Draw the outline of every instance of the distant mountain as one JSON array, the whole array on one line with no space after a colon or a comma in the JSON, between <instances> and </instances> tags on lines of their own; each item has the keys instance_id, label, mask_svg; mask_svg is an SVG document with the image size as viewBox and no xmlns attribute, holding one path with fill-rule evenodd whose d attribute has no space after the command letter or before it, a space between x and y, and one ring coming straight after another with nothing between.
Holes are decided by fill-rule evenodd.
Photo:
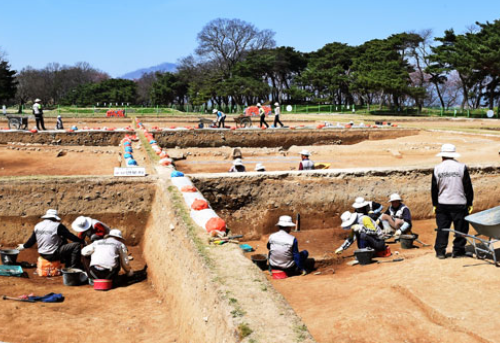
<instances>
[{"instance_id":1,"label":"distant mountain","mask_svg":"<svg viewBox=\"0 0 500 343\"><path fill-rule=\"evenodd\" d=\"M128 79L132 80L141 78L143 74L153 72L175 72L177 68L177 65L173 63L163 63L152 67L139 69L131 72L129 72L119 77L121 78Z\"/></svg>"}]
</instances>

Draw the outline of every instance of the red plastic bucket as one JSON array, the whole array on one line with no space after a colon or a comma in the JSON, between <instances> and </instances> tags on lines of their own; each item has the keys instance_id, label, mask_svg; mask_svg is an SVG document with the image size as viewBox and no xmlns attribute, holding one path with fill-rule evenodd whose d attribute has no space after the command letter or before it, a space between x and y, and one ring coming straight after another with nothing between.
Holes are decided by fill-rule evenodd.
<instances>
[{"instance_id":1,"label":"red plastic bucket","mask_svg":"<svg viewBox=\"0 0 500 343\"><path fill-rule=\"evenodd\" d=\"M273 270L271 271L272 275L272 278L275 279L286 279L288 277L286 273L284 271L278 270Z\"/></svg>"},{"instance_id":2,"label":"red plastic bucket","mask_svg":"<svg viewBox=\"0 0 500 343\"><path fill-rule=\"evenodd\" d=\"M94 286L94 290L110 290L112 287L112 280L102 279L95 279L93 280Z\"/></svg>"}]
</instances>

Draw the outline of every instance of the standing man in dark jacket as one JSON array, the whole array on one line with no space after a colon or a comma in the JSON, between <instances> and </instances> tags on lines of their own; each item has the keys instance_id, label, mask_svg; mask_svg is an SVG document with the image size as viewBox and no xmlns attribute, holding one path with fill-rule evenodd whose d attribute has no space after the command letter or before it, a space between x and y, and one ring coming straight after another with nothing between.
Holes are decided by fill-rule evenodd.
<instances>
[{"instance_id":1,"label":"standing man in dark jacket","mask_svg":"<svg viewBox=\"0 0 500 343\"><path fill-rule=\"evenodd\" d=\"M469 173L466 165L454 160L460 156L453 144L443 144L441 151L437 156L442 158L442 162L435 167L432 177L432 184L431 189L433 206L436 217L436 222L438 229L435 244L435 249L437 258L444 259L448 242L449 232L442 229L449 229L452 223L456 231L467 234L469 229L468 223L464 218L472 212L474 193ZM465 256L465 251L466 239L458 235L454 236L452 258Z\"/></svg>"},{"instance_id":2,"label":"standing man in dark jacket","mask_svg":"<svg viewBox=\"0 0 500 343\"><path fill-rule=\"evenodd\" d=\"M79 268L81 263L81 245L84 242L71 233L60 221L61 220L58 216L57 210L49 209L44 216L40 217L44 220L35 226L33 233L26 243L17 245L17 250L23 250L31 247L37 242L39 254L45 259L51 262L60 261L65 263L66 268ZM66 243L68 239L74 243Z\"/></svg>"}]
</instances>

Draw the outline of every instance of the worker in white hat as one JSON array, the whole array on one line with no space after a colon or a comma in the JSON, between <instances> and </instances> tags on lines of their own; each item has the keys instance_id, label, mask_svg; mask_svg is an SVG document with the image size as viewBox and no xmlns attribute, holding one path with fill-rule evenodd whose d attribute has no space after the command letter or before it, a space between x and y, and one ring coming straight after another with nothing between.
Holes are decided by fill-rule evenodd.
<instances>
[{"instance_id":1,"label":"worker in white hat","mask_svg":"<svg viewBox=\"0 0 500 343\"><path fill-rule=\"evenodd\" d=\"M217 115L216 124L218 127L219 128L225 128L225 123L226 115L224 112L220 111L217 109L213 109L213 114L215 114Z\"/></svg>"},{"instance_id":2,"label":"worker in white hat","mask_svg":"<svg viewBox=\"0 0 500 343\"><path fill-rule=\"evenodd\" d=\"M64 130L63 122L62 119L61 115L58 115L57 117L56 126L56 130Z\"/></svg>"},{"instance_id":3,"label":"worker in white hat","mask_svg":"<svg viewBox=\"0 0 500 343\"><path fill-rule=\"evenodd\" d=\"M96 241L82 249L82 255L90 258L89 278L94 279L101 279L112 280L116 278L122 267L128 276L133 276L134 273L129 263L128 256L128 250L123 240L122 232L118 229L112 229L104 239Z\"/></svg>"},{"instance_id":4,"label":"worker in white hat","mask_svg":"<svg viewBox=\"0 0 500 343\"><path fill-rule=\"evenodd\" d=\"M279 220L276 226L278 227L278 231L270 235L267 245L269 252L269 265L271 269L276 269L284 271L288 276L299 275L304 275L307 273L305 269L305 263L309 255L308 251L304 250L299 252L297 239L294 236L290 235L291 228L296 227L296 225L288 215L279 216Z\"/></svg>"},{"instance_id":5,"label":"worker in white hat","mask_svg":"<svg viewBox=\"0 0 500 343\"><path fill-rule=\"evenodd\" d=\"M45 126L44 125L43 110L41 104L41 100L37 98L34 102L33 109L33 115L35 116L36 124L38 131L42 130L46 130Z\"/></svg>"},{"instance_id":6,"label":"worker in white hat","mask_svg":"<svg viewBox=\"0 0 500 343\"><path fill-rule=\"evenodd\" d=\"M79 216L73 221L72 226L73 230L78 233L78 237L84 240L88 237L92 243L96 240L103 239L110 231L109 226L98 220L88 217L83 216Z\"/></svg>"},{"instance_id":7,"label":"worker in white hat","mask_svg":"<svg viewBox=\"0 0 500 343\"><path fill-rule=\"evenodd\" d=\"M341 216L341 227L345 230L350 230L349 236L339 248L335 252L336 254L340 254L347 249L356 241L359 249L366 248L371 248L378 252L390 251L389 247L385 245L385 242L383 238L383 232L373 219L366 215L359 216L359 214L346 211Z\"/></svg>"},{"instance_id":8,"label":"worker in white hat","mask_svg":"<svg viewBox=\"0 0 500 343\"><path fill-rule=\"evenodd\" d=\"M279 118L280 116L280 106L278 102L277 102L273 105L275 106L274 111L275 115L274 122L273 126L276 128L278 124L278 123L282 126L280 127L284 127L283 123L281 122Z\"/></svg>"},{"instance_id":9,"label":"worker in white hat","mask_svg":"<svg viewBox=\"0 0 500 343\"><path fill-rule=\"evenodd\" d=\"M442 162L433 169L431 190L433 207L433 211L436 215L437 233L435 244L436 257L442 259L446 258L446 250L448 243L449 232L442 230L450 228L452 223L455 231L467 234L469 230L469 224L464 218L473 211L473 206L474 192L470 176L466 165L455 160L459 155L456 151L456 147L452 144L443 144L441 148L441 152L435 155L442 158ZM465 251L466 239L461 236L455 235L452 254L453 258L465 256Z\"/></svg>"},{"instance_id":10,"label":"worker in white hat","mask_svg":"<svg viewBox=\"0 0 500 343\"><path fill-rule=\"evenodd\" d=\"M300 153L301 157L301 161L299 165L299 170L313 170L314 168L314 164L309 158L311 154L308 150L303 149Z\"/></svg>"},{"instance_id":11,"label":"worker in white hat","mask_svg":"<svg viewBox=\"0 0 500 343\"><path fill-rule=\"evenodd\" d=\"M403 203L402 204L402 199L398 193L394 193L390 195L389 201L391 204L385 212L380 218L382 220L382 224L384 228L384 233L389 236L390 236L394 233L395 240L398 240L402 234L411 234L412 222L410 209Z\"/></svg>"},{"instance_id":12,"label":"worker in white hat","mask_svg":"<svg viewBox=\"0 0 500 343\"><path fill-rule=\"evenodd\" d=\"M264 123L264 126L265 124L268 129L269 127L269 126L267 122L265 120L266 113L264 108L262 107L260 103L257 103L258 111L259 109L260 121L260 127L262 128Z\"/></svg>"},{"instance_id":13,"label":"worker in white hat","mask_svg":"<svg viewBox=\"0 0 500 343\"><path fill-rule=\"evenodd\" d=\"M237 158L233 161L233 165L230 169L229 172L246 172L246 169L243 163L241 158Z\"/></svg>"},{"instance_id":14,"label":"worker in white hat","mask_svg":"<svg viewBox=\"0 0 500 343\"><path fill-rule=\"evenodd\" d=\"M356 213L367 215L371 217L373 219L377 221L381 214L382 214L383 206L379 203L372 201L368 201L363 197L357 197L354 202L352 206L354 208Z\"/></svg>"},{"instance_id":15,"label":"worker in white hat","mask_svg":"<svg viewBox=\"0 0 500 343\"><path fill-rule=\"evenodd\" d=\"M261 163L257 163L255 167L255 171L261 172L265 172L266 170L265 166Z\"/></svg>"},{"instance_id":16,"label":"worker in white hat","mask_svg":"<svg viewBox=\"0 0 500 343\"><path fill-rule=\"evenodd\" d=\"M61 219L58 215L57 209L50 209L40 218L45 219L36 225L32 234L26 243L17 245L17 250L23 250L32 247L36 243L38 247L38 253L45 259L51 262L58 261L64 262L67 268L79 268L81 263L81 257L80 252L83 241L74 235L61 223ZM73 242L74 243L67 243L67 239Z\"/></svg>"}]
</instances>

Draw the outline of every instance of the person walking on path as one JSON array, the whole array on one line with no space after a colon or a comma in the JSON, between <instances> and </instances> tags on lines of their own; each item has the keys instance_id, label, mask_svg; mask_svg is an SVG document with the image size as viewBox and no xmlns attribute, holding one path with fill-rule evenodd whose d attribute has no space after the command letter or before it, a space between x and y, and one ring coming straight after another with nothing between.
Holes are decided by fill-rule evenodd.
<instances>
[{"instance_id":1,"label":"person walking on path","mask_svg":"<svg viewBox=\"0 0 500 343\"><path fill-rule=\"evenodd\" d=\"M442 162L433 169L431 191L433 207L433 211L436 215L437 233L435 244L436 257L440 259L446 258L446 249L448 244L449 232L442 229L449 229L452 223L455 231L467 234L469 230L469 225L465 218L468 214L472 213L474 193L470 176L466 165L455 160L459 155L456 151L456 147L452 144L443 144L440 153L435 156L442 157ZM452 257L455 258L465 256L465 249L466 241L465 237L456 234L453 243Z\"/></svg>"},{"instance_id":2,"label":"person walking on path","mask_svg":"<svg viewBox=\"0 0 500 343\"><path fill-rule=\"evenodd\" d=\"M31 247L37 242L39 255L50 262L60 261L65 263L66 268L79 268L81 263L81 246L84 242L73 234L60 222L61 218L58 217L57 210L49 209L44 216L40 217L44 220L35 226L33 233L26 243L17 245L17 250L23 250ZM74 243L67 243L67 240L70 240Z\"/></svg>"},{"instance_id":3,"label":"person walking on path","mask_svg":"<svg viewBox=\"0 0 500 343\"><path fill-rule=\"evenodd\" d=\"M33 106L33 113L35 117L37 129L40 131L41 130L46 130L44 123L43 112L41 104L40 105L41 100L37 98Z\"/></svg>"},{"instance_id":4,"label":"person walking on path","mask_svg":"<svg viewBox=\"0 0 500 343\"><path fill-rule=\"evenodd\" d=\"M260 103L258 103L257 106L259 110L260 120L260 127L262 128L264 123L264 126L265 124L268 129L269 127L268 123L265 120L265 111L263 107L262 107Z\"/></svg>"},{"instance_id":5,"label":"person walking on path","mask_svg":"<svg viewBox=\"0 0 500 343\"><path fill-rule=\"evenodd\" d=\"M283 123L281 122L279 118L280 114L280 106L278 102L277 102L273 105L275 105L275 114L274 123L274 127L277 128L277 126L278 123L282 126L280 127L284 127Z\"/></svg>"}]
</instances>

